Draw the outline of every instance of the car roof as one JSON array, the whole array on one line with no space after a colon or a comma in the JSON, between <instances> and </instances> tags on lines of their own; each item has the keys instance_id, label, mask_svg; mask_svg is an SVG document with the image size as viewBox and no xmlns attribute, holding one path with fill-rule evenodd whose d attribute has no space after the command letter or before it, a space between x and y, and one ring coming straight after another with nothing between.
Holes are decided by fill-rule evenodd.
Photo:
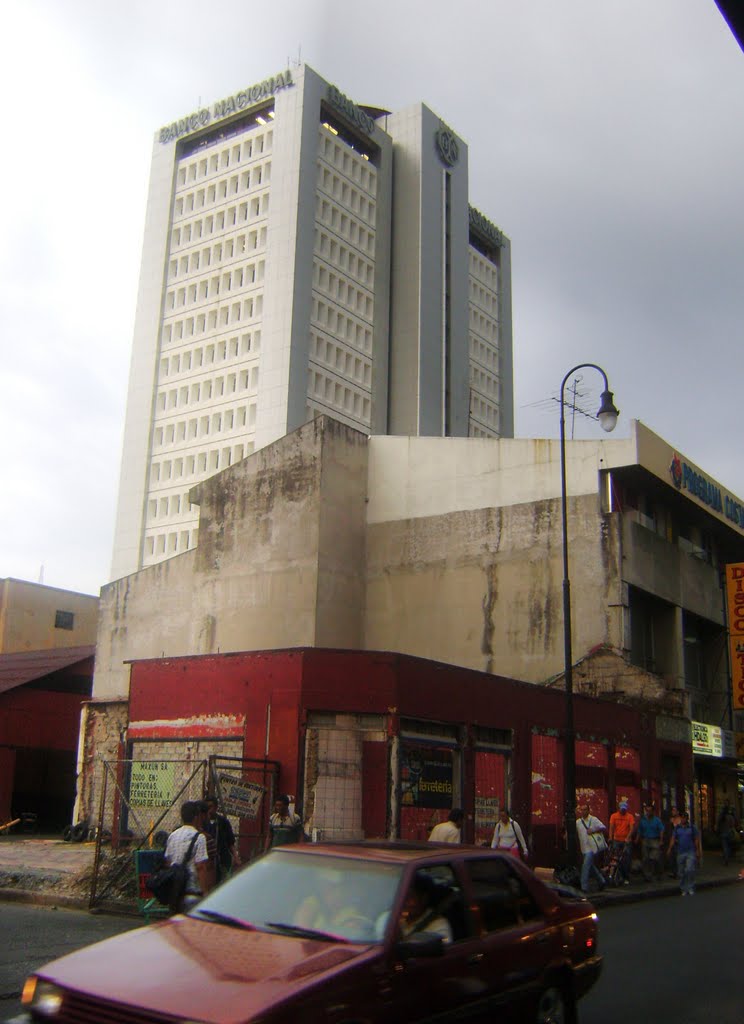
<instances>
[{"instance_id":1,"label":"car roof","mask_svg":"<svg viewBox=\"0 0 744 1024\"><path fill-rule=\"evenodd\" d=\"M458 844L384 840L368 840L364 841L345 841L299 844L276 848L300 854L313 854L404 864L432 860L440 860L444 853L453 856L469 855L490 856L501 859L504 855L488 848Z\"/></svg>"}]
</instances>

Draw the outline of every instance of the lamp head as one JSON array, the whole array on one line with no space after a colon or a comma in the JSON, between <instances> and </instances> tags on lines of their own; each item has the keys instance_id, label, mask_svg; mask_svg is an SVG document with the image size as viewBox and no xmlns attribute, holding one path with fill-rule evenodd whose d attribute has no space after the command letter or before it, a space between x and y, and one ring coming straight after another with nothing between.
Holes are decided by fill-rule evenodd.
<instances>
[{"instance_id":1,"label":"lamp head","mask_svg":"<svg viewBox=\"0 0 744 1024\"><path fill-rule=\"evenodd\" d=\"M614 404L612 391L606 390L601 395L601 402L600 407L597 413L597 418L602 428L606 432L610 432L614 430L619 416L619 412Z\"/></svg>"}]
</instances>

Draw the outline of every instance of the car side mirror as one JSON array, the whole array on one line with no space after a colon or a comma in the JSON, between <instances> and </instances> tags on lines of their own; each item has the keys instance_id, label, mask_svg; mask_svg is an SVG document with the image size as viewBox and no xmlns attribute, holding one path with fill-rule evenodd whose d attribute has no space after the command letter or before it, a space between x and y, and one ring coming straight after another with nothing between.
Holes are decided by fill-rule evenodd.
<instances>
[{"instance_id":1,"label":"car side mirror","mask_svg":"<svg viewBox=\"0 0 744 1024\"><path fill-rule=\"evenodd\" d=\"M444 944L442 936L434 933L423 932L413 933L395 944L395 953L399 958L404 960L414 958L429 958L444 955Z\"/></svg>"}]
</instances>

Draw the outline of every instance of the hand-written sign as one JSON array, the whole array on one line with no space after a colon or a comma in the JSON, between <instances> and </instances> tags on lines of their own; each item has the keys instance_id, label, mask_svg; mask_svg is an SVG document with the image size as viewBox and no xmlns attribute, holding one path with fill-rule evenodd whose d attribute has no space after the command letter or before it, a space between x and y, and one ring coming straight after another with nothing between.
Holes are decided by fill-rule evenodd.
<instances>
[{"instance_id":1,"label":"hand-written sign","mask_svg":"<svg viewBox=\"0 0 744 1024\"><path fill-rule=\"evenodd\" d=\"M225 813L254 819L258 816L263 796L265 791L264 787L224 773L218 773L218 780L222 807Z\"/></svg>"},{"instance_id":2,"label":"hand-written sign","mask_svg":"<svg viewBox=\"0 0 744 1024\"><path fill-rule=\"evenodd\" d=\"M169 806L173 799L173 782L174 766L172 762L133 762L131 769L129 796L129 806L144 808L157 808Z\"/></svg>"}]
</instances>

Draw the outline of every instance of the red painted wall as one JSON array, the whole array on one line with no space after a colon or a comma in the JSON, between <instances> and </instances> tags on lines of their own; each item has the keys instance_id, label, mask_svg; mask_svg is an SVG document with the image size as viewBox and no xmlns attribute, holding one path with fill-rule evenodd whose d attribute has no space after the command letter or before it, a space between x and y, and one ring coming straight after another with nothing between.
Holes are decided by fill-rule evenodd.
<instances>
[{"instance_id":1,"label":"red painted wall","mask_svg":"<svg viewBox=\"0 0 744 1024\"><path fill-rule=\"evenodd\" d=\"M0 695L0 745L15 747L46 748L56 750L77 750L81 705L86 698L82 695L29 689L25 687L20 687Z\"/></svg>"}]
</instances>

